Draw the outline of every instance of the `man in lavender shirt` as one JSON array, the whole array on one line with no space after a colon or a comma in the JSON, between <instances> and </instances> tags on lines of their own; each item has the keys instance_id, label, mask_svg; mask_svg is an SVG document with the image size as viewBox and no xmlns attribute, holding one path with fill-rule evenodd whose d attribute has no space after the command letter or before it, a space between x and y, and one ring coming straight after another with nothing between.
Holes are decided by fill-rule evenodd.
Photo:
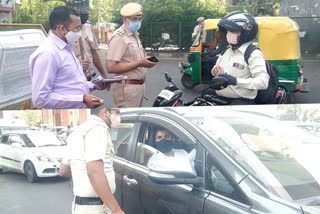
<instances>
[{"instance_id":1,"label":"man in lavender shirt","mask_svg":"<svg viewBox=\"0 0 320 214\"><path fill-rule=\"evenodd\" d=\"M79 61L74 54L72 46L81 36L81 26L80 15L76 10L62 6L54 8L50 15L49 20L51 30L46 40L30 57L29 63L32 81L32 97L33 105L38 108L64 109L75 108L95 108L103 104L103 100L90 94L94 89L103 90L109 87L109 85L103 84L93 84L87 81L83 73L83 69Z\"/></svg>"}]
</instances>

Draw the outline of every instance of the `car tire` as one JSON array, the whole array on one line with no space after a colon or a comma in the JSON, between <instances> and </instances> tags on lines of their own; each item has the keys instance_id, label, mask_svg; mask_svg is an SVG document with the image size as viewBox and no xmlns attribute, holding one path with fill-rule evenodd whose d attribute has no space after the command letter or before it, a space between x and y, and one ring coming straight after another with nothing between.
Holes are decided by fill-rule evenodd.
<instances>
[{"instance_id":1,"label":"car tire","mask_svg":"<svg viewBox=\"0 0 320 214\"><path fill-rule=\"evenodd\" d=\"M191 89L196 85L192 79L191 75L189 74L184 73L181 78L181 83L185 88L190 89Z\"/></svg>"},{"instance_id":2,"label":"car tire","mask_svg":"<svg viewBox=\"0 0 320 214\"><path fill-rule=\"evenodd\" d=\"M38 177L33 164L31 163L33 162L27 161L24 166L24 172L27 179L30 183L34 183L35 182L40 178Z\"/></svg>"}]
</instances>

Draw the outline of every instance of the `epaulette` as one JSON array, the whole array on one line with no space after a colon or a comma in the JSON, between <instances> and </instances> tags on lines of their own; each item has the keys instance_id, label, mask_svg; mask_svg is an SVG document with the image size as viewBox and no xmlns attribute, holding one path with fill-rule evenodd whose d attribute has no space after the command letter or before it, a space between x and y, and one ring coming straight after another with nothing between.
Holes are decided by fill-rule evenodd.
<instances>
[{"instance_id":1,"label":"epaulette","mask_svg":"<svg viewBox=\"0 0 320 214\"><path fill-rule=\"evenodd\" d=\"M125 34L125 30L120 28L118 29L112 33L112 35L109 42L116 36L120 36L121 37Z\"/></svg>"}]
</instances>

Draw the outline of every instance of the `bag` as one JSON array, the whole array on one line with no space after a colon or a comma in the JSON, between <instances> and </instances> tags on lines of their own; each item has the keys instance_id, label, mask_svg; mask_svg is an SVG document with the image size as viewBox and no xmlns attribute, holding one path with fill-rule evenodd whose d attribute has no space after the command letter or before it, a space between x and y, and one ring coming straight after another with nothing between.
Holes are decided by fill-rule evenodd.
<instances>
[{"instance_id":1,"label":"bag","mask_svg":"<svg viewBox=\"0 0 320 214\"><path fill-rule=\"evenodd\" d=\"M258 90L258 93L255 99L256 104L275 104L275 99L279 86L278 74L278 70L276 66L273 65L266 61L265 60L267 72L269 76L269 80L267 89L263 90ZM260 49L252 44L250 44L246 50L244 54L244 58L246 63L249 64L248 60L250 57L253 51Z\"/></svg>"}]
</instances>

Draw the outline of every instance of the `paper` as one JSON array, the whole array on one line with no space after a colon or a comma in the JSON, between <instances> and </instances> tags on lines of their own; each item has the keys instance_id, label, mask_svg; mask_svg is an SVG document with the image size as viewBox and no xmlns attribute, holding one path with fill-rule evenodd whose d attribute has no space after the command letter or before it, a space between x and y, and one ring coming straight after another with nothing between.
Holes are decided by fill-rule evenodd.
<instances>
[{"instance_id":1,"label":"paper","mask_svg":"<svg viewBox=\"0 0 320 214\"><path fill-rule=\"evenodd\" d=\"M100 76L90 82L94 83L107 83L118 82L123 80L127 80L128 78L129 77L122 75L118 75L120 76L116 76L111 78L107 78L105 79Z\"/></svg>"}]
</instances>

